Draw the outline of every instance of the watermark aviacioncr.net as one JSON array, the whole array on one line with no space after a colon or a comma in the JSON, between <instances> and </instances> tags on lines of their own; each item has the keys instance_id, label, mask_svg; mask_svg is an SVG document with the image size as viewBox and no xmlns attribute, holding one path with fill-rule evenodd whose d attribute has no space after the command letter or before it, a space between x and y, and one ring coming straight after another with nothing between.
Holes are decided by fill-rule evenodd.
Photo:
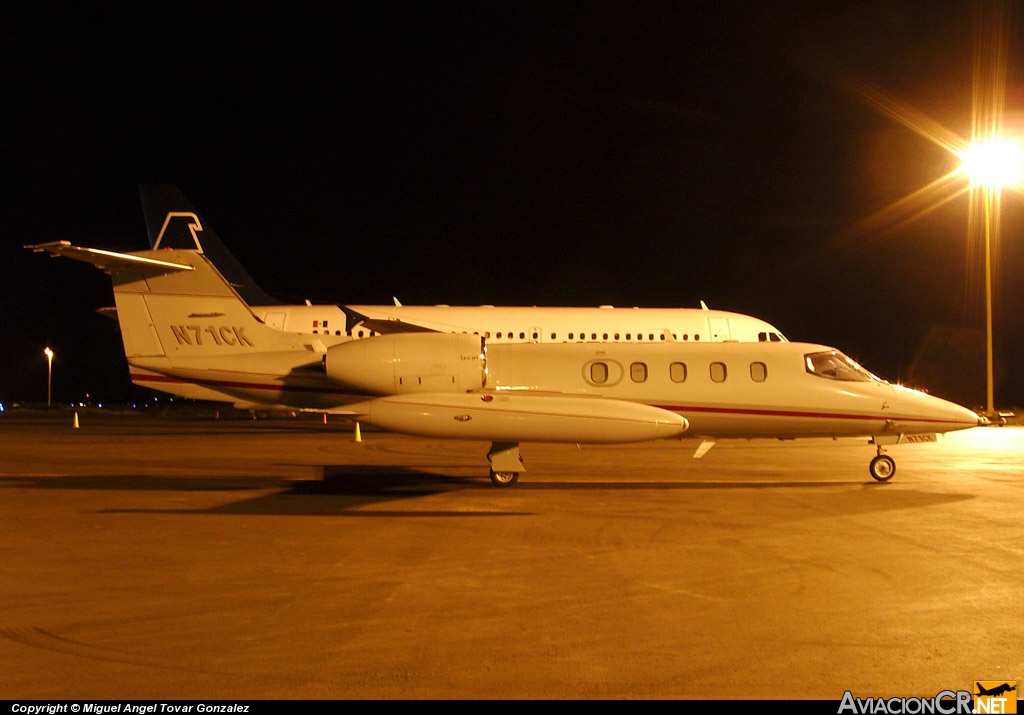
<instances>
[{"instance_id":1,"label":"watermark aviacioncr.net","mask_svg":"<svg viewBox=\"0 0 1024 715\"><path fill-rule=\"evenodd\" d=\"M843 695L837 715L1012 715L1017 714L1016 681L975 681L973 692L965 690L943 690L931 698L909 697L882 698L878 697L856 698L848 689Z\"/></svg>"}]
</instances>

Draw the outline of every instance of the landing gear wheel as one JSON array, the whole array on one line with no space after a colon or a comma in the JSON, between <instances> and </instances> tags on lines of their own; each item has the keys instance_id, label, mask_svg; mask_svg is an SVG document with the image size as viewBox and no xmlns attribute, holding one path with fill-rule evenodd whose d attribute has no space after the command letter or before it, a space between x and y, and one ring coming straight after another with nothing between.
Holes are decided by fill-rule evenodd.
<instances>
[{"instance_id":1,"label":"landing gear wheel","mask_svg":"<svg viewBox=\"0 0 1024 715\"><path fill-rule=\"evenodd\" d=\"M519 473L517 472L497 472L491 469L490 474L490 478L493 486L498 487L508 487L513 485L518 481Z\"/></svg>"},{"instance_id":2,"label":"landing gear wheel","mask_svg":"<svg viewBox=\"0 0 1024 715\"><path fill-rule=\"evenodd\" d=\"M896 469L895 461L888 455L881 454L877 456L870 462L869 469L871 476L876 480L880 482L887 482L894 476Z\"/></svg>"}]
</instances>

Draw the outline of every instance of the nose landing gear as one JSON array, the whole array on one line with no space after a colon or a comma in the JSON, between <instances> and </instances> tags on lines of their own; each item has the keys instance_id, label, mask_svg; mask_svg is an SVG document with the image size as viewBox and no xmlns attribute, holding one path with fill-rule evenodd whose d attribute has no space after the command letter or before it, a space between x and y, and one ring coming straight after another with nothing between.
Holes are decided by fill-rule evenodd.
<instances>
[{"instance_id":1,"label":"nose landing gear","mask_svg":"<svg viewBox=\"0 0 1024 715\"><path fill-rule=\"evenodd\" d=\"M877 456L871 460L869 467L869 471L871 475L876 481L883 482L887 482L892 479L896 471L895 461L888 455L883 453L881 445L877 446Z\"/></svg>"}]
</instances>

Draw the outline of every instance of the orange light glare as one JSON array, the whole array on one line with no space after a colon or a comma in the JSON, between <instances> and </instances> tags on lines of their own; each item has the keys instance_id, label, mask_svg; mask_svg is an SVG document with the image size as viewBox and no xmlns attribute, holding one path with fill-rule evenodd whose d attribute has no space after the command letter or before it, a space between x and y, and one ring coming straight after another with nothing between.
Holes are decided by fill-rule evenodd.
<instances>
[{"instance_id":1,"label":"orange light glare","mask_svg":"<svg viewBox=\"0 0 1024 715\"><path fill-rule=\"evenodd\" d=\"M962 163L962 170L969 178L973 185L982 185L990 187L1001 187L1021 183L1024 179L1024 151L1019 144L1005 141L994 141L986 143L972 145L960 155Z\"/></svg>"}]
</instances>

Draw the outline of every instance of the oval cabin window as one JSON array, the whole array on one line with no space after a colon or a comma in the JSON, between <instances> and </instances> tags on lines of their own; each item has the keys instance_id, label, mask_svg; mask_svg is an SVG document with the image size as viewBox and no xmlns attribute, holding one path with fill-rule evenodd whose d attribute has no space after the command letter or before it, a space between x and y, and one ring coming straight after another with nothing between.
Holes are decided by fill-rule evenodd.
<instances>
[{"instance_id":1,"label":"oval cabin window","mask_svg":"<svg viewBox=\"0 0 1024 715\"><path fill-rule=\"evenodd\" d=\"M767 366L761 362L755 362L750 364L750 371L751 379L755 382L765 382L767 375Z\"/></svg>"},{"instance_id":2,"label":"oval cabin window","mask_svg":"<svg viewBox=\"0 0 1024 715\"><path fill-rule=\"evenodd\" d=\"M725 364L720 362L715 362L710 364L710 375L712 382L721 383L725 381L727 377L727 369Z\"/></svg>"},{"instance_id":3,"label":"oval cabin window","mask_svg":"<svg viewBox=\"0 0 1024 715\"><path fill-rule=\"evenodd\" d=\"M687 377L687 366L683 363L675 362L670 364L670 378L673 382L680 383L685 382Z\"/></svg>"},{"instance_id":4,"label":"oval cabin window","mask_svg":"<svg viewBox=\"0 0 1024 715\"><path fill-rule=\"evenodd\" d=\"M633 382L640 383L645 382L647 378L647 364L640 362L635 362L630 365L630 375Z\"/></svg>"}]
</instances>

